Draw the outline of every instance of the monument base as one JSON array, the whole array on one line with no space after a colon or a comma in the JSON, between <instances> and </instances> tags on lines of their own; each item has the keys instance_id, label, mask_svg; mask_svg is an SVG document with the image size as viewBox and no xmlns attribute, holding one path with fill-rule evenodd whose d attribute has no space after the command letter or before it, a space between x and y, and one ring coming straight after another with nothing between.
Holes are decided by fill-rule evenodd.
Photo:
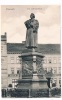
<instances>
[{"instance_id":1,"label":"monument base","mask_svg":"<svg viewBox=\"0 0 62 100\"><path fill-rule=\"evenodd\" d=\"M42 63L44 56L40 53L36 52L34 48L32 49L27 50L29 49L25 50L27 51L24 50L22 54L20 54L22 55L18 57L22 58L22 79L19 79L18 81L17 90L16 88L16 93L17 97L31 97L31 98L34 97L48 97L49 95L47 83L47 80L45 76L43 68ZM18 95L19 93L19 96Z\"/></svg>"},{"instance_id":2,"label":"monument base","mask_svg":"<svg viewBox=\"0 0 62 100\"><path fill-rule=\"evenodd\" d=\"M21 79L23 80L19 80L18 83L17 87L16 92L17 97L28 97L28 98L37 97L49 97L49 92L47 84L47 80L45 79L37 80L31 79L33 80L27 79ZM18 96L18 94L19 92L20 95ZM18 91L18 92L17 92L17 91Z\"/></svg>"},{"instance_id":3,"label":"monument base","mask_svg":"<svg viewBox=\"0 0 62 100\"><path fill-rule=\"evenodd\" d=\"M12 97L21 98L19 97L24 98L42 98L49 97L49 90L47 89L15 89L15 91L11 92L11 97Z\"/></svg>"},{"instance_id":4,"label":"monument base","mask_svg":"<svg viewBox=\"0 0 62 100\"><path fill-rule=\"evenodd\" d=\"M47 80L45 79L37 80L31 79L33 80L27 79L21 79L23 80L18 80L17 90L18 89L48 89L47 82Z\"/></svg>"}]
</instances>

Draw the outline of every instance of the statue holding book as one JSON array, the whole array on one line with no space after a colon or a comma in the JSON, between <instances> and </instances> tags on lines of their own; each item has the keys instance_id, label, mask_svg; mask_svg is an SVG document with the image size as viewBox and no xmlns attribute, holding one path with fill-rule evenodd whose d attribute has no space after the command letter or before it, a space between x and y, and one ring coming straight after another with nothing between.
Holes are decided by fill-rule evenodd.
<instances>
[{"instance_id":1,"label":"statue holding book","mask_svg":"<svg viewBox=\"0 0 62 100\"><path fill-rule=\"evenodd\" d=\"M37 34L38 32L39 24L38 20L35 19L35 15L32 13L31 12L30 19L25 22L25 25L27 29L26 36L26 47L29 48L36 48L37 46L37 39L38 41L37 37L38 38Z\"/></svg>"}]
</instances>

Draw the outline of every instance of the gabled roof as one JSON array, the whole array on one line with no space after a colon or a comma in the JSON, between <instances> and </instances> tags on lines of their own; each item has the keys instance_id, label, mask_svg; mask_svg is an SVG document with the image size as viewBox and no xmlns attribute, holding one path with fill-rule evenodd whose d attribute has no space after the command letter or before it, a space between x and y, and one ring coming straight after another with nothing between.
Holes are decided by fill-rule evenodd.
<instances>
[{"instance_id":1,"label":"gabled roof","mask_svg":"<svg viewBox=\"0 0 62 100\"><path fill-rule=\"evenodd\" d=\"M39 44L38 47L38 51L43 53L44 54L60 54L60 44Z\"/></svg>"},{"instance_id":2,"label":"gabled roof","mask_svg":"<svg viewBox=\"0 0 62 100\"><path fill-rule=\"evenodd\" d=\"M20 43L7 43L7 52L10 53L21 53L25 46L24 44Z\"/></svg>"},{"instance_id":3,"label":"gabled roof","mask_svg":"<svg viewBox=\"0 0 62 100\"><path fill-rule=\"evenodd\" d=\"M60 44L38 44L38 49L37 47L38 51L39 52L45 54L60 54ZM7 43L7 52L10 53L22 53L23 49L24 51L25 45L26 44L21 43Z\"/></svg>"}]
</instances>

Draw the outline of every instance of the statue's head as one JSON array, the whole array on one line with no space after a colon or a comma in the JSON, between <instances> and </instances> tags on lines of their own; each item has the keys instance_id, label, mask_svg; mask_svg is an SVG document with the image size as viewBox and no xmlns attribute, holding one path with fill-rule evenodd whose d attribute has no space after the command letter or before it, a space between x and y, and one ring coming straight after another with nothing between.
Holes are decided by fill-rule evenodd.
<instances>
[{"instance_id":1,"label":"statue's head","mask_svg":"<svg viewBox=\"0 0 62 100\"><path fill-rule=\"evenodd\" d=\"M33 18L35 18L35 16L32 12L30 15L31 20Z\"/></svg>"}]
</instances>

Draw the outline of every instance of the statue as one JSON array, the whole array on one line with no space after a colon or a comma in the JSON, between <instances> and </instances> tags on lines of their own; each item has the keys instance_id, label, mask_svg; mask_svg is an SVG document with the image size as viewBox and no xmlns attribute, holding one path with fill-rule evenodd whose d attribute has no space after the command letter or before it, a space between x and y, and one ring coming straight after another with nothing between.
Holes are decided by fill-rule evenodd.
<instances>
[{"instance_id":1,"label":"statue","mask_svg":"<svg viewBox=\"0 0 62 100\"><path fill-rule=\"evenodd\" d=\"M31 12L30 19L25 22L25 25L27 29L26 38L26 47L31 48L36 48L37 46L37 36L39 24L38 20L35 20L35 15L32 13Z\"/></svg>"}]
</instances>

